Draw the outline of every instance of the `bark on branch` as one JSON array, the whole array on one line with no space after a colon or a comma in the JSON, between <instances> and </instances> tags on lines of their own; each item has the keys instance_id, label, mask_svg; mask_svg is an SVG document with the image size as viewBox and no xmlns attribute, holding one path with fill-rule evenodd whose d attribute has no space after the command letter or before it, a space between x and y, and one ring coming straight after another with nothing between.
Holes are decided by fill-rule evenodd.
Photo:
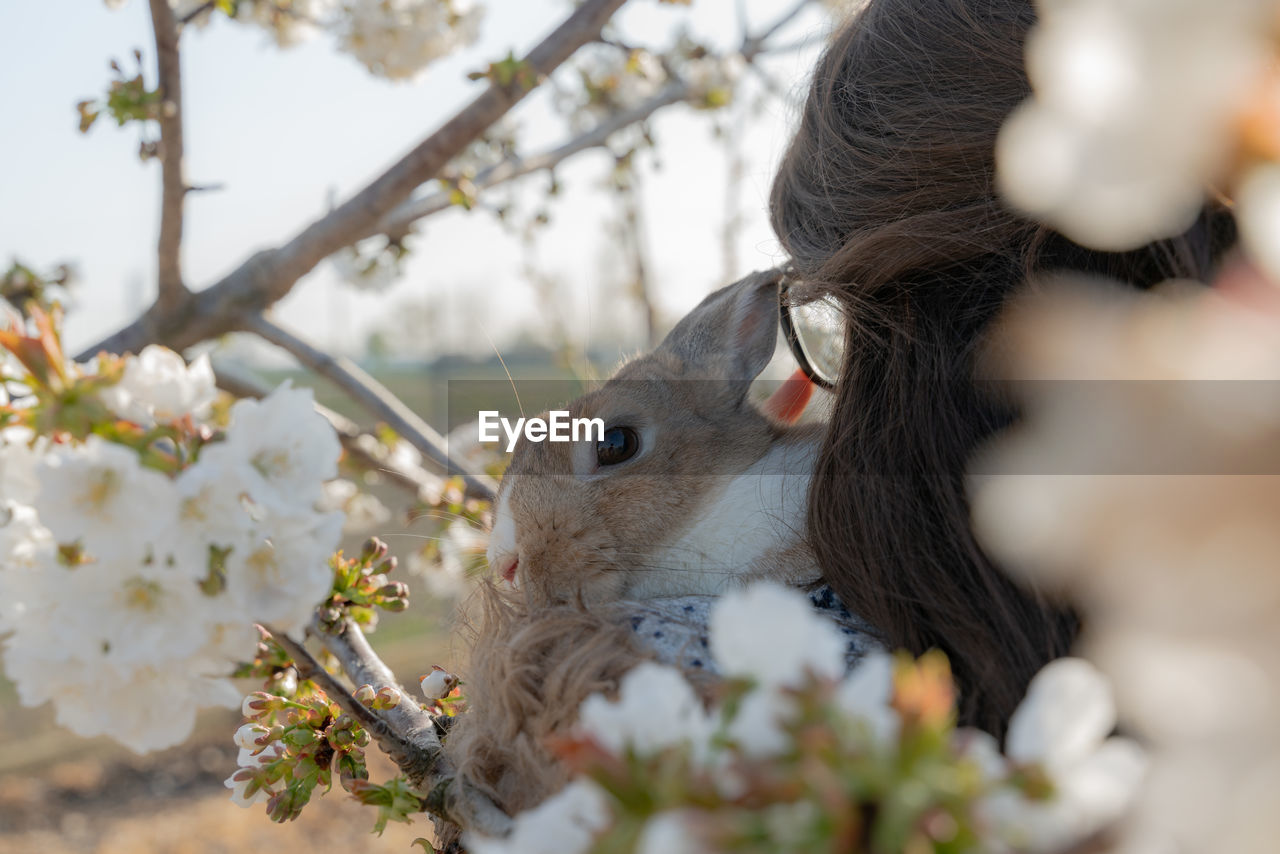
<instances>
[{"instance_id":1,"label":"bark on branch","mask_svg":"<svg viewBox=\"0 0 1280 854\"><path fill-rule=\"evenodd\" d=\"M149 0L151 18L157 57L158 79L161 100L158 122L160 133L159 158L161 162L162 182L159 235L157 249L158 310L171 311L189 296L182 279L181 255L186 187L184 163L183 111L179 43L179 27L168 0Z\"/></svg>"},{"instance_id":2,"label":"bark on branch","mask_svg":"<svg viewBox=\"0 0 1280 854\"><path fill-rule=\"evenodd\" d=\"M420 792L425 792L424 809L437 818L489 836L503 837L510 831L511 819L485 795L456 778L446 758L432 718L398 682L390 669L376 654L355 622L346 619L335 633L326 632L314 625L310 630L339 662L343 670L355 685L369 684L376 690L387 686L399 695L400 702L392 709L375 712L363 706L345 686L325 670L303 646L282 633L271 633L294 660L300 676L313 680L340 706L359 721Z\"/></svg>"},{"instance_id":3,"label":"bark on branch","mask_svg":"<svg viewBox=\"0 0 1280 854\"><path fill-rule=\"evenodd\" d=\"M333 382L361 406L387 424L427 458L451 472L462 472L466 494L491 501L496 493L496 483L486 475L470 473L448 455L444 438L385 387L353 362L345 358L332 356L316 348L261 316L255 316L244 324L248 330L292 354L302 365Z\"/></svg>"},{"instance_id":4,"label":"bark on branch","mask_svg":"<svg viewBox=\"0 0 1280 854\"><path fill-rule=\"evenodd\" d=\"M410 195L413 189L439 174L448 161L529 93L517 80L509 85L491 84L488 89L352 198L311 224L282 247L257 252L218 283L171 306L154 305L133 323L84 351L78 358L87 359L103 350L115 353L136 352L148 343L162 343L177 350L240 328L245 319L263 310L287 294L294 284L326 257L376 228L377 223ZM525 61L539 80L545 77L585 43L597 37L605 23L626 0L585 0L566 20L528 54ZM151 0L153 6L165 0Z\"/></svg>"}]
</instances>

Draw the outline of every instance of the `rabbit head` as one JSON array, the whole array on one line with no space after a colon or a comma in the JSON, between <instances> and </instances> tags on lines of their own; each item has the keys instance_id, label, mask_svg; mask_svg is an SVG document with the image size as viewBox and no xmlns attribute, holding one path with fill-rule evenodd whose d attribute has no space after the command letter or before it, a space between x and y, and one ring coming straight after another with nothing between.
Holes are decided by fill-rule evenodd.
<instances>
[{"instance_id":1,"label":"rabbit head","mask_svg":"<svg viewBox=\"0 0 1280 854\"><path fill-rule=\"evenodd\" d=\"M603 386L566 406L572 418L601 418L604 434L573 442L518 442L498 493L488 558L497 573L526 591L533 601L585 603L720 591L736 579L764 575L799 580L796 575L817 575L802 539L804 505L817 437L813 428L792 428L770 419L748 400L748 389L775 353L778 272L758 273L710 295L684 318L655 350L626 364Z\"/></svg>"}]
</instances>

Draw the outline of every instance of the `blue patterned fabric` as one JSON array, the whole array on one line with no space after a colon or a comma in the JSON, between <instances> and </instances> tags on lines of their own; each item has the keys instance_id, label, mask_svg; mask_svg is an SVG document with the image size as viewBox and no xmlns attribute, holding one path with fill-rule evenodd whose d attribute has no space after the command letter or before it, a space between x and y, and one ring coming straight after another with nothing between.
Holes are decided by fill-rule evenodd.
<instances>
[{"instance_id":1,"label":"blue patterned fabric","mask_svg":"<svg viewBox=\"0 0 1280 854\"><path fill-rule=\"evenodd\" d=\"M631 628L635 642L642 649L652 654L657 661L686 670L718 675L709 647L708 628L711 608L716 601L714 596L682 596L648 600L628 604ZM850 668L869 652L885 648L869 625L852 615L829 587L823 586L807 593L814 610L832 620L847 640L846 662Z\"/></svg>"}]
</instances>

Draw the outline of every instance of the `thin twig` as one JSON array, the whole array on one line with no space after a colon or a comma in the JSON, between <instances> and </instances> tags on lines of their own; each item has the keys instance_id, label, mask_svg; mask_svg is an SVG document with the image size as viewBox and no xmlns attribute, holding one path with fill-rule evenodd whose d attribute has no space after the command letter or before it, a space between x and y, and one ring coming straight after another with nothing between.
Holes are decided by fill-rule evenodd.
<instances>
[{"instance_id":1,"label":"thin twig","mask_svg":"<svg viewBox=\"0 0 1280 854\"><path fill-rule=\"evenodd\" d=\"M216 5L216 0L209 0L189 12L180 19L179 23L184 26L190 23L203 14L212 10Z\"/></svg>"},{"instance_id":2,"label":"thin twig","mask_svg":"<svg viewBox=\"0 0 1280 854\"><path fill-rule=\"evenodd\" d=\"M789 23L807 7L813 4L816 0L799 0L796 4L781 15L759 33L744 40L741 51L745 59L749 62L759 53L763 52L765 42Z\"/></svg>"},{"instance_id":3,"label":"thin twig","mask_svg":"<svg viewBox=\"0 0 1280 854\"><path fill-rule=\"evenodd\" d=\"M188 296L182 277L181 257L184 217L184 203L187 190L184 169L183 102L179 44L179 27L168 0L150 0L150 9L157 59L159 89L162 99L157 121L160 129L159 157L161 162L162 182L159 237L157 247L158 296L156 305L164 310L171 310Z\"/></svg>"},{"instance_id":4,"label":"thin twig","mask_svg":"<svg viewBox=\"0 0 1280 854\"><path fill-rule=\"evenodd\" d=\"M318 349L259 315L253 317L244 324L245 328L267 341L287 351L306 367L333 382L361 406L386 423L421 453L450 472L462 472L466 494L491 501L496 491L496 484L486 475L468 472L447 454L445 439L384 386L349 359L333 356Z\"/></svg>"},{"instance_id":5,"label":"thin twig","mask_svg":"<svg viewBox=\"0 0 1280 854\"><path fill-rule=\"evenodd\" d=\"M530 92L519 79L505 86L494 81L483 93L353 197L311 224L280 248L257 252L219 282L168 307L158 303L129 325L85 350L79 358L87 360L103 350L114 353L137 352L148 343L159 342L177 350L240 328L244 321L284 297L299 279L332 253L365 235L417 187L439 174L447 163ZM596 38L607 21L626 0L586 0L524 59L536 79L542 80L584 44Z\"/></svg>"},{"instance_id":6,"label":"thin twig","mask_svg":"<svg viewBox=\"0 0 1280 854\"><path fill-rule=\"evenodd\" d=\"M546 152L528 157L512 157L480 171L471 182L480 191L540 171L553 169L563 161L583 151L605 146L610 138L620 130L643 121L660 109L688 98L689 87L682 82L674 82L650 98L630 109L616 113L602 121L590 130ZM454 206L449 193L437 192L418 198L409 200L399 206L378 224L366 237L379 233L402 234L416 221Z\"/></svg>"}]
</instances>

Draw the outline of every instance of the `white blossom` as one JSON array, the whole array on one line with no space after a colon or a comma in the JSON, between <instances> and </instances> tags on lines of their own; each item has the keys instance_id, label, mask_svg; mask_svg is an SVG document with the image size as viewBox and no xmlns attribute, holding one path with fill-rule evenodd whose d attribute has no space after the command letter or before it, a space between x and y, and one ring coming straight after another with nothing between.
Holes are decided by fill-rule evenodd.
<instances>
[{"instance_id":1,"label":"white blossom","mask_svg":"<svg viewBox=\"0 0 1280 854\"><path fill-rule=\"evenodd\" d=\"M39 523L32 507L11 502L0 502L0 591L0 634L12 631L26 614L34 608L48 610L48 593L44 589L43 572L58 569L56 544L50 532ZM37 600L45 600L44 607L37 605Z\"/></svg>"},{"instance_id":2,"label":"white blossom","mask_svg":"<svg viewBox=\"0 0 1280 854\"><path fill-rule=\"evenodd\" d=\"M41 521L61 544L78 544L99 559L142 559L148 551L148 545L158 534L172 527L177 501L173 482L160 473L143 467L135 451L90 435L83 445L60 444L51 446L41 457L38 465L39 491L33 503Z\"/></svg>"},{"instance_id":3,"label":"white blossom","mask_svg":"<svg viewBox=\"0 0 1280 854\"><path fill-rule=\"evenodd\" d=\"M351 54L375 74L391 79L415 78L428 64L478 39L482 9L464 0L349 0L342 5L342 15L335 27L340 48Z\"/></svg>"},{"instance_id":4,"label":"white blossom","mask_svg":"<svg viewBox=\"0 0 1280 854\"><path fill-rule=\"evenodd\" d=\"M872 744L887 744L896 742L901 722L897 713L890 705L893 694L893 661L890 655L882 651L874 651L867 654L842 681L837 690L835 700L837 707L860 727L864 728Z\"/></svg>"},{"instance_id":5,"label":"white blossom","mask_svg":"<svg viewBox=\"0 0 1280 854\"><path fill-rule=\"evenodd\" d=\"M1047 773L1055 788L1049 800L1028 800L1010 789L1000 789L983 803L984 818L995 826L999 836L1015 846L1037 851L1057 851L1095 831L1121 816L1134 798L1147 766L1144 753L1134 742L1120 737L1107 738L1117 721L1114 703L1107 681L1095 667L1083 659L1063 658L1050 663L1032 680L1025 699L1012 716L1006 740L1006 754L1016 763L1037 764Z\"/></svg>"},{"instance_id":6,"label":"white blossom","mask_svg":"<svg viewBox=\"0 0 1280 854\"><path fill-rule=\"evenodd\" d=\"M1013 114L1000 134L997 155L1000 186L1012 204L1050 223L1076 242L1102 250L1127 250L1181 232L1194 220L1203 202L1205 186L1222 176L1232 152L1233 122L1253 84L1261 75L1270 51L1268 32L1275 11L1267 0L1230 0L1214 4L1188 0L1153 3L1146 0L1083 0L1071 3L1039 1L1040 22L1027 43L1028 73L1036 96Z\"/></svg>"},{"instance_id":7,"label":"white blossom","mask_svg":"<svg viewBox=\"0 0 1280 854\"><path fill-rule=\"evenodd\" d=\"M331 428L314 412L310 394L285 387L258 403L234 407L226 440L207 444L177 477L143 466L138 451L91 434L84 442L33 440L28 430L8 427L0 433L0 590L0 621L5 669L25 706L52 703L57 722L83 735L109 734L138 752L175 745L189 735L199 706L236 703L238 696L224 676L253 649L253 622L274 621L290 629L304 624L333 581L327 564L340 535L342 514L319 512L314 506L323 482L334 475L339 446ZM112 402L118 415L144 422L203 416L213 393L206 360L187 367L176 353L151 348L128 362Z\"/></svg>"},{"instance_id":8,"label":"white blossom","mask_svg":"<svg viewBox=\"0 0 1280 854\"><path fill-rule=\"evenodd\" d=\"M807 672L819 677L837 678L844 673L846 646L838 631L830 621L816 617L806 598L798 592L774 583L758 583L744 590L727 593L714 607L710 617L709 638L713 655L725 675L747 677L765 686L799 685Z\"/></svg>"},{"instance_id":9,"label":"white blossom","mask_svg":"<svg viewBox=\"0 0 1280 854\"><path fill-rule=\"evenodd\" d=\"M230 410L231 423L224 441L210 446L202 452L202 462L224 471L244 484L246 492L255 503L286 514L309 509L322 497L322 482L336 477L340 445L332 427L315 411L313 394L310 389L294 389L286 382L261 401L241 399Z\"/></svg>"},{"instance_id":10,"label":"white blossom","mask_svg":"<svg viewBox=\"0 0 1280 854\"><path fill-rule=\"evenodd\" d=\"M673 668L644 661L622 677L616 701L609 701L599 694L588 697L579 709L578 734L591 738L606 750L620 755L629 749L640 755L648 755L670 747L685 745L700 748L710 732L710 720L695 692L681 673Z\"/></svg>"},{"instance_id":11,"label":"white blossom","mask_svg":"<svg viewBox=\"0 0 1280 854\"><path fill-rule=\"evenodd\" d=\"M465 836L466 849L474 854L586 854L597 835L607 827L611 819L611 811L606 794L593 782L578 778L539 805L516 816L510 833L505 839L494 839L472 834Z\"/></svg>"},{"instance_id":12,"label":"white blossom","mask_svg":"<svg viewBox=\"0 0 1280 854\"><path fill-rule=\"evenodd\" d=\"M0 499L27 504L33 500L39 488L39 482L36 475L37 453L30 446L32 438L29 431L24 428L7 428L0 431L0 486L3 490L0 494ZM43 447L45 443L41 442L39 447Z\"/></svg>"},{"instance_id":13,"label":"white blossom","mask_svg":"<svg viewBox=\"0 0 1280 854\"><path fill-rule=\"evenodd\" d=\"M692 825L691 814L683 811L666 811L654 815L645 822L635 846L635 854L704 854L707 850L707 846L701 843Z\"/></svg>"},{"instance_id":14,"label":"white blossom","mask_svg":"<svg viewBox=\"0 0 1280 854\"><path fill-rule=\"evenodd\" d=\"M681 68L681 75L684 81L689 87L689 99L697 106L713 108L724 106L731 100L734 87L747 66L740 54L734 53L723 56L711 54L697 58L687 60Z\"/></svg>"},{"instance_id":15,"label":"white blossom","mask_svg":"<svg viewBox=\"0 0 1280 854\"><path fill-rule=\"evenodd\" d=\"M217 395L213 371L207 355L201 355L188 366L181 356L172 350L156 345L149 345L137 355L126 358L123 376L119 382L103 390L101 396L110 409L122 418L146 425L171 421L190 415L198 419L206 416Z\"/></svg>"},{"instance_id":16,"label":"white blossom","mask_svg":"<svg viewBox=\"0 0 1280 854\"><path fill-rule=\"evenodd\" d=\"M182 472L176 481L179 500L177 513L180 526L191 541L205 553L209 544L224 548L241 542L249 535L254 522L245 503L245 484L236 476L238 472L208 462L207 457L201 463Z\"/></svg>"},{"instance_id":17,"label":"white blossom","mask_svg":"<svg viewBox=\"0 0 1280 854\"><path fill-rule=\"evenodd\" d=\"M118 667L108 659L48 658L49 646L17 642L11 637L4 652L5 672L15 683L20 701L29 707L52 701L56 722L83 736L108 735L138 753L174 746L189 737L199 706L234 706L240 697L228 680L219 676L230 669L225 659L194 657L150 663L132 668Z\"/></svg>"},{"instance_id":18,"label":"white blossom","mask_svg":"<svg viewBox=\"0 0 1280 854\"><path fill-rule=\"evenodd\" d=\"M312 515L292 517L271 517L270 524L256 529L233 549L227 559L227 592L235 609L258 622L269 622L288 632L305 626L315 606L328 595L332 581L332 572L326 563L341 539L342 514Z\"/></svg>"},{"instance_id":19,"label":"white blossom","mask_svg":"<svg viewBox=\"0 0 1280 854\"><path fill-rule=\"evenodd\" d=\"M239 770L224 781L224 785L232 790L230 801L243 808L249 808L259 803L266 802L272 794L270 790L262 787L254 780L253 776ZM254 790L251 795L248 790L252 784Z\"/></svg>"}]
</instances>

